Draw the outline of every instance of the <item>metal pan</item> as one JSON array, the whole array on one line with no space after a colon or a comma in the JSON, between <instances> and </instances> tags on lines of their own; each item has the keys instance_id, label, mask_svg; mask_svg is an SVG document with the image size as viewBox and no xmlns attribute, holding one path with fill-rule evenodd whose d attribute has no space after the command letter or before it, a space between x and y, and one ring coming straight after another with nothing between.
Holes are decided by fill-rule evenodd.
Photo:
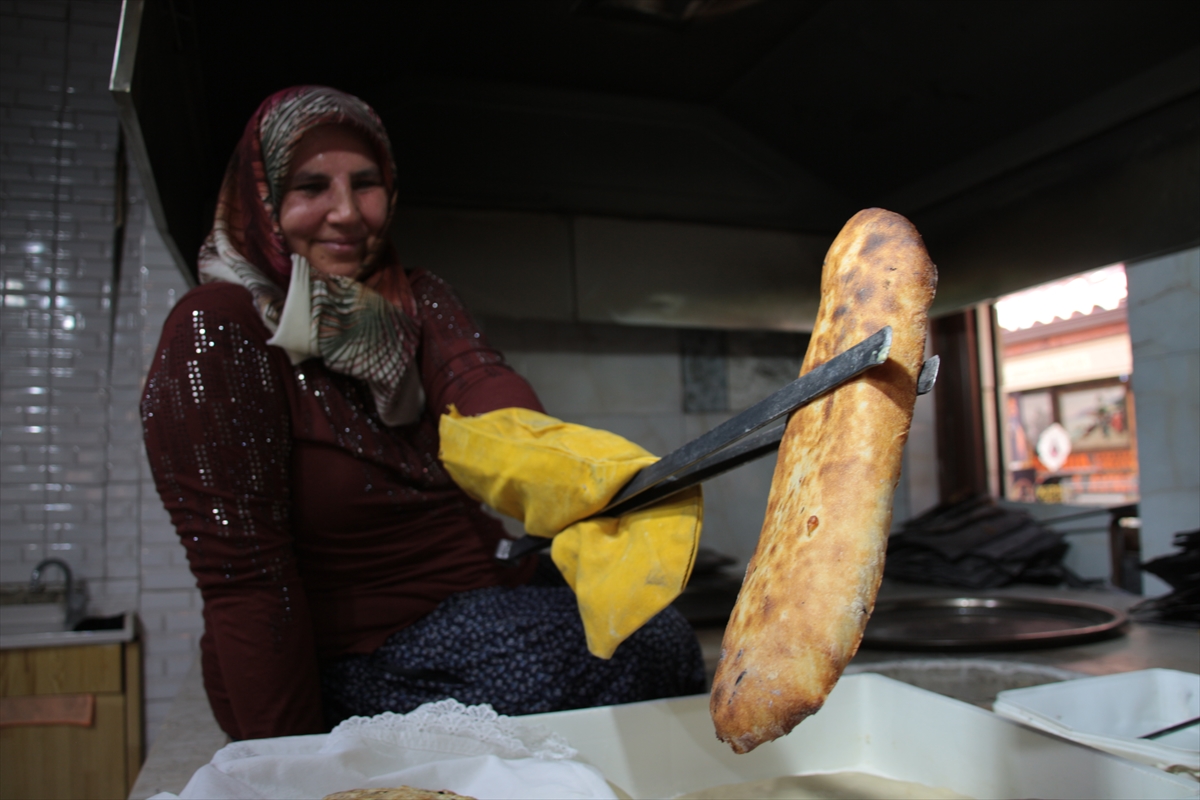
<instances>
[{"instance_id":1,"label":"metal pan","mask_svg":"<svg viewBox=\"0 0 1200 800\"><path fill-rule=\"evenodd\" d=\"M1117 635L1128 620L1125 614L1106 607L1071 600L1029 599L1006 597L951 597L947 598L919 598L882 602L877 605L866 628L862 647L892 650L949 651L1011 650L1053 647L1093 641Z\"/></svg>"}]
</instances>

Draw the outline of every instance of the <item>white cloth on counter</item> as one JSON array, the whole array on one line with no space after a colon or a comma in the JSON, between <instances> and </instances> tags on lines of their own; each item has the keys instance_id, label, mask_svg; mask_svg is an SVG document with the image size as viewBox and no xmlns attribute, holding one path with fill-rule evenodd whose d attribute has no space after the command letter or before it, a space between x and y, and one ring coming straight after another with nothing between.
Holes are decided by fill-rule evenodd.
<instances>
[{"instance_id":1,"label":"white cloth on counter","mask_svg":"<svg viewBox=\"0 0 1200 800\"><path fill-rule=\"evenodd\" d=\"M436 790L448 790L485 800L516 798L616 798L600 771L574 759L577 753L558 735L498 714L488 705L466 706L453 699L426 704L406 715L387 713L373 717L352 717L327 734L248 740L233 743L216 752L211 762L197 771L179 795L163 792L148 800L318 800L329 794L350 789L407 786Z\"/></svg>"}]
</instances>

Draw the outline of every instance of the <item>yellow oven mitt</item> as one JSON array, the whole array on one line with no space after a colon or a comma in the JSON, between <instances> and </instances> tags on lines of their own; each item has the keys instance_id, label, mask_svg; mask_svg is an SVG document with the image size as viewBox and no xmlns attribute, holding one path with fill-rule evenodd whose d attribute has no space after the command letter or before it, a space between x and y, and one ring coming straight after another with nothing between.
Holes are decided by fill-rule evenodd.
<instances>
[{"instance_id":1,"label":"yellow oven mitt","mask_svg":"<svg viewBox=\"0 0 1200 800\"><path fill-rule=\"evenodd\" d=\"M565 422L531 410L516 408L502 409L475 417L463 417L452 407L440 419L441 460L456 483L472 497L523 523L528 534L554 538L551 556L576 595L590 651L600 658L610 658L618 645L674 600L685 586L692 570L702 522L702 497L699 486L622 517L573 522L600 511L639 470L658 460L644 449L615 434Z\"/></svg>"}]
</instances>

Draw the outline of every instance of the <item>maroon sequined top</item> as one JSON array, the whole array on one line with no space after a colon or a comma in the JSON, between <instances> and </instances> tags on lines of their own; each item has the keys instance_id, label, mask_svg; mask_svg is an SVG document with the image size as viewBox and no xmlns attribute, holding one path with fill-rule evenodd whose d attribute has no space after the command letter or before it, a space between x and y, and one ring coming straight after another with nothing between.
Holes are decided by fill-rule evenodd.
<instances>
[{"instance_id":1,"label":"maroon sequined top","mask_svg":"<svg viewBox=\"0 0 1200 800\"><path fill-rule=\"evenodd\" d=\"M532 563L514 569L498 565L491 557L504 529L452 482L438 460L437 418L451 403L468 416L506 407L542 408L531 387L490 348L449 287L432 274L417 269L408 275L419 305L421 340L417 358L426 395L426 411L416 424L389 429L379 420L366 384L328 370L317 358L292 367L284 350L265 344L270 335L252 305L249 291L232 283L207 283L187 293L168 316L142 399L145 442L158 490L183 543L204 602L205 633L200 641L205 685L217 721L233 738L257 738L323 731L317 663L347 654L372 652L390 635L420 619L452 593L490 586L523 584L532 575Z\"/></svg>"}]
</instances>

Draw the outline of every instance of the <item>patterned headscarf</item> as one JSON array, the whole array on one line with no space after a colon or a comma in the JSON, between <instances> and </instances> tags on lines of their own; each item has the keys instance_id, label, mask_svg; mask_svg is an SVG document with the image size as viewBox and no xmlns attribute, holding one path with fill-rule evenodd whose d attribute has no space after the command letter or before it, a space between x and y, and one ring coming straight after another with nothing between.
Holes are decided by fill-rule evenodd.
<instances>
[{"instance_id":1,"label":"patterned headscarf","mask_svg":"<svg viewBox=\"0 0 1200 800\"><path fill-rule=\"evenodd\" d=\"M354 278L326 274L311 268L305 258L288 252L278 215L294 153L304 135L320 125L344 125L362 133L375 155L389 199L387 228L395 207L394 164L386 131L376 113L360 99L327 87L303 86L286 89L267 98L249 121L227 167L219 195L214 224L199 254L200 281L231 281L247 288L264 323L275 334L269 342L286 349L293 363L320 356L331 370L364 380L370 385L380 417L389 425L409 424L419 415L423 401L419 379L412 366L419 336L414 296L390 242L385 235L367 256L362 274Z\"/></svg>"}]
</instances>

